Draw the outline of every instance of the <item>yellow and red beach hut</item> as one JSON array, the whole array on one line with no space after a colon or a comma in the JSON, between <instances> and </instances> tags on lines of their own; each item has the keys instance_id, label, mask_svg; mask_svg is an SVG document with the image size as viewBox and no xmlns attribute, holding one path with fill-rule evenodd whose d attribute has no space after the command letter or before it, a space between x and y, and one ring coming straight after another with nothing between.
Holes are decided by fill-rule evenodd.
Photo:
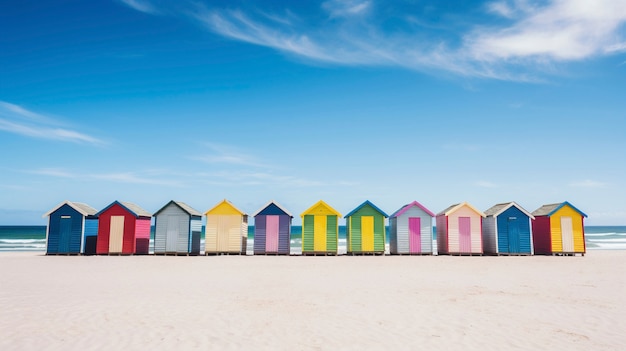
<instances>
[{"instance_id":1,"label":"yellow and red beach hut","mask_svg":"<svg viewBox=\"0 0 626 351\"><path fill-rule=\"evenodd\" d=\"M532 229L534 249L535 254L575 254L579 253L583 255L586 251L584 228L584 218L588 216L568 202L564 202L544 205L531 213L535 218L532 222Z\"/></svg>"}]
</instances>

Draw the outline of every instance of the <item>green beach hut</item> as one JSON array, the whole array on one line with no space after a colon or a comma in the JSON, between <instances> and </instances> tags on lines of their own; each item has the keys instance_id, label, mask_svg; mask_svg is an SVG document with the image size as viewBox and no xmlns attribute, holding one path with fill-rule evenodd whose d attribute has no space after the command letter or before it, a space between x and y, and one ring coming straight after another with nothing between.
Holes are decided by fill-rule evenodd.
<instances>
[{"instance_id":1,"label":"green beach hut","mask_svg":"<svg viewBox=\"0 0 626 351\"><path fill-rule=\"evenodd\" d=\"M386 238L385 218L389 218L387 214L369 201L366 201L345 216L346 220L347 254L384 254Z\"/></svg>"},{"instance_id":2,"label":"green beach hut","mask_svg":"<svg viewBox=\"0 0 626 351\"><path fill-rule=\"evenodd\" d=\"M338 239L338 218L340 218L341 214L321 200L315 204L301 214L302 222L302 255L315 255L319 254L326 255L337 255Z\"/></svg>"}]
</instances>

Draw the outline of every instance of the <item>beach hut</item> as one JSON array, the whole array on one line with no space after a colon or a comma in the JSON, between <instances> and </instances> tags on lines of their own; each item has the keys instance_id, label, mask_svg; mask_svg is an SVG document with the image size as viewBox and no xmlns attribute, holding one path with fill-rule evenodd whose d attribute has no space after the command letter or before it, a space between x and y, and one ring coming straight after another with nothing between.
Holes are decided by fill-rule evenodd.
<instances>
[{"instance_id":1,"label":"beach hut","mask_svg":"<svg viewBox=\"0 0 626 351\"><path fill-rule=\"evenodd\" d=\"M212 208L205 212L206 217L205 240L205 254L231 253L246 254L247 237L248 227L248 215L236 207L228 200L224 199Z\"/></svg>"},{"instance_id":2,"label":"beach hut","mask_svg":"<svg viewBox=\"0 0 626 351\"><path fill-rule=\"evenodd\" d=\"M313 254L336 255L338 252L338 219L342 215L323 201L320 200L301 214L302 222L302 255Z\"/></svg>"},{"instance_id":3,"label":"beach hut","mask_svg":"<svg viewBox=\"0 0 626 351\"><path fill-rule=\"evenodd\" d=\"M508 202L494 205L484 212L486 217L482 221L482 227L483 249L485 253L501 255L532 255L533 251L531 228L531 221L535 217L515 202Z\"/></svg>"},{"instance_id":4,"label":"beach hut","mask_svg":"<svg viewBox=\"0 0 626 351\"><path fill-rule=\"evenodd\" d=\"M531 213L535 218L532 223L534 250L534 254L575 254L579 253L583 255L586 251L584 228L584 219L588 216L567 201L567 202L544 205Z\"/></svg>"},{"instance_id":5,"label":"beach hut","mask_svg":"<svg viewBox=\"0 0 626 351\"><path fill-rule=\"evenodd\" d=\"M137 205L132 203L115 201L96 214L98 217L98 230L96 254L149 254L149 249L151 222L151 214Z\"/></svg>"},{"instance_id":6,"label":"beach hut","mask_svg":"<svg viewBox=\"0 0 626 351\"><path fill-rule=\"evenodd\" d=\"M253 249L255 255L273 254L290 255L290 243L291 225L293 216L279 204L271 200L253 215L254 219L254 242Z\"/></svg>"},{"instance_id":7,"label":"beach hut","mask_svg":"<svg viewBox=\"0 0 626 351\"><path fill-rule=\"evenodd\" d=\"M347 254L384 254L385 250L386 234L385 219L389 216L370 201L366 201L345 216L346 224Z\"/></svg>"},{"instance_id":8,"label":"beach hut","mask_svg":"<svg viewBox=\"0 0 626 351\"><path fill-rule=\"evenodd\" d=\"M455 204L447 208L436 215L436 228L438 252L441 254L471 255L476 254L482 255L483 251L482 242L482 218L486 216L466 201L462 203Z\"/></svg>"},{"instance_id":9,"label":"beach hut","mask_svg":"<svg viewBox=\"0 0 626 351\"><path fill-rule=\"evenodd\" d=\"M95 254L95 239L97 235L98 222L95 209L83 203L64 201L42 216L48 218L48 223L46 237L46 255L65 254Z\"/></svg>"},{"instance_id":10,"label":"beach hut","mask_svg":"<svg viewBox=\"0 0 626 351\"><path fill-rule=\"evenodd\" d=\"M198 255L200 252L200 244L202 225L202 214L188 205L182 202L172 200L154 214L155 224L154 254L171 254Z\"/></svg>"},{"instance_id":11,"label":"beach hut","mask_svg":"<svg viewBox=\"0 0 626 351\"><path fill-rule=\"evenodd\" d=\"M389 217L390 235L390 254L404 254L423 255L434 254L433 241L433 226L432 224L435 214L418 202L413 201L398 210Z\"/></svg>"}]
</instances>

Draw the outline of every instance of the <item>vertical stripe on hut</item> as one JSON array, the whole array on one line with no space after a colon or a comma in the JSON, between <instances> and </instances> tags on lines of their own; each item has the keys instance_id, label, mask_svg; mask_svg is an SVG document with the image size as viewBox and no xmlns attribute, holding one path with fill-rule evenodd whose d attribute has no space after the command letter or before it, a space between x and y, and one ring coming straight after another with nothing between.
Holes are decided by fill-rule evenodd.
<instances>
[{"instance_id":1,"label":"vertical stripe on hut","mask_svg":"<svg viewBox=\"0 0 626 351\"><path fill-rule=\"evenodd\" d=\"M279 204L273 201L270 201L262 207L253 215L255 223L254 230L254 239L253 250L255 255L271 254L290 255L290 247L291 225L293 216Z\"/></svg>"},{"instance_id":2,"label":"vertical stripe on hut","mask_svg":"<svg viewBox=\"0 0 626 351\"><path fill-rule=\"evenodd\" d=\"M97 214L98 218L98 234L96 248L96 254L149 254L149 249L151 220L152 214L133 203L115 201Z\"/></svg>"},{"instance_id":3,"label":"vertical stripe on hut","mask_svg":"<svg viewBox=\"0 0 626 351\"><path fill-rule=\"evenodd\" d=\"M369 201L366 201L345 216L346 220L347 250L348 254L360 254L369 253L384 254L385 250L386 234L385 220L388 216L385 212L381 210Z\"/></svg>"},{"instance_id":4,"label":"vertical stripe on hut","mask_svg":"<svg viewBox=\"0 0 626 351\"><path fill-rule=\"evenodd\" d=\"M42 216L48 218L48 222L46 238L46 255L63 254L94 254L95 250L92 244L96 241L90 238L95 236L94 228L97 232L97 218L95 209L85 204L76 202L64 201Z\"/></svg>"},{"instance_id":5,"label":"vertical stripe on hut","mask_svg":"<svg viewBox=\"0 0 626 351\"><path fill-rule=\"evenodd\" d=\"M428 255L436 253L433 244L433 228L432 224L435 214L416 201L413 201L397 210L389 217L390 227L390 254Z\"/></svg>"},{"instance_id":6,"label":"vertical stripe on hut","mask_svg":"<svg viewBox=\"0 0 626 351\"><path fill-rule=\"evenodd\" d=\"M338 243L338 219L341 215L340 213L321 200L320 200L301 214L303 226L302 231L302 239L303 245L302 250L302 254L329 254L336 255Z\"/></svg>"}]
</instances>

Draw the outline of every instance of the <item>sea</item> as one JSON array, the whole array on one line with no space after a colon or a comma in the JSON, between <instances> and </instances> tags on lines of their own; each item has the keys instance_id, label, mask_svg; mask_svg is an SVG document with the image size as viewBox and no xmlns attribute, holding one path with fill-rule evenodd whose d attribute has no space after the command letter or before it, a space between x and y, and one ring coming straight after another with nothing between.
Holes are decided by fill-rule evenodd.
<instances>
[{"instance_id":1,"label":"sea","mask_svg":"<svg viewBox=\"0 0 626 351\"><path fill-rule=\"evenodd\" d=\"M0 226L0 252L5 251L38 251L45 252L46 246L46 226ZM585 230L586 246L588 250L626 250L626 226L586 226ZM301 238L302 226L292 226L291 245L291 252L295 254L301 253L302 245ZM345 226L339 226L338 251L339 255L346 252L346 230ZM248 242L247 253L252 254L254 226L250 226L248 230ZM151 247L153 247L154 228L153 226L151 238ZM203 226L202 241L204 240L204 228ZM204 243L200 242L202 248ZM435 238L434 232L432 237Z\"/></svg>"}]
</instances>

